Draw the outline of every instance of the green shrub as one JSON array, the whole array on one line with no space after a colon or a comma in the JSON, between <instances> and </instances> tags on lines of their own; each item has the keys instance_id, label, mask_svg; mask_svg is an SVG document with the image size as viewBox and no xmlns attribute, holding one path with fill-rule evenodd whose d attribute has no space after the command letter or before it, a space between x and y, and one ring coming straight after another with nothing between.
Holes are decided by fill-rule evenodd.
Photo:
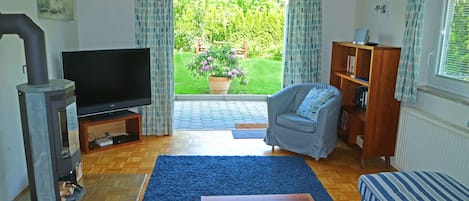
<instances>
[{"instance_id":1,"label":"green shrub","mask_svg":"<svg viewBox=\"0 0 469 201\"><path fill-rule=\"evenodd\" d=\"M249 57L264 56L277 58L279 53L281 55L283 46L284 18L284 8L283 1L271 0L242 1L236 0L220 0L216 1L198 0L174 0L175 30L175 48L179 50L190 51L194 47L198 40L205 41L204 45L209 45L215 42L223 41L228 43L235 48L242 48L244 41L248 41L248 53Z\"/></svg>"}]
</instances>

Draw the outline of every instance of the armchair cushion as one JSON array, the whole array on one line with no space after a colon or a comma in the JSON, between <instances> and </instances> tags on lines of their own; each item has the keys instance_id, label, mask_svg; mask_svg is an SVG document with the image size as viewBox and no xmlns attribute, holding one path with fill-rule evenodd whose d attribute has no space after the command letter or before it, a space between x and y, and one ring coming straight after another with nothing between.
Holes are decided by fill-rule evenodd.
<instances>
[{"instance_id":1,"label":"armchair cushion","mask_svg":"<svg viewBox=\"0 0 469 201\"><path fill-rule=\"evenodd\" d=\"M296 111L296 114L310 119L314 121L317 121L318 116L318 112L321 106L325 103L333 96L334 96L334 92L330 90L326 89L322 89L312 88L308 93L299 107Z\"/></svg>"},{"instance_id":2,"label":"armchair cushion","mask_svg":"<svg viewBox=\"0 0 469 201\"><path fill-rule=\"evenodd\" d=\"M281 126L291 129L293 129L304 132L309 132L314 133L316 129L316 121L300 116L293 112L287 112L289 113L284 113L277 116L277 118L276 123Z\"/></svg>"}]
</instances>

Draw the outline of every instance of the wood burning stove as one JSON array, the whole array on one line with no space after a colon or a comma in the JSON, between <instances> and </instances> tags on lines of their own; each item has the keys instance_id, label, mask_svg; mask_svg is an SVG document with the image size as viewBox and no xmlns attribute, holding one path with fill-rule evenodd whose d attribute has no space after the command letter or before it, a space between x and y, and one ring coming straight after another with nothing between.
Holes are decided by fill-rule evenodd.
<instances>
[{"instance_id":1,"label":"wood burning stove","mask_svg":"<svg viewBox=\"0 0 469 201\"><path fill-rule=\"evenodd\" d=\"M67 181L77 184L77 169L79 169L81 160L78 135L78 122L76 112L76 107L73 82L66 80L50 80L48 85L34 86L23 84L17 86L19 98L23 129L23 136L25 145L28 168L29 186L31 193L31 197L37 197L38 200L43 197L47 197L43 200L59 200L59 180Z\"/></svg>"},{"instance_id":2,"label":"wood burning stove","mask_svg":"<svg viewBox=\"0 0 469 201\"><path fill-rule=\"evenodd\" d=\"M78 187L75 192L68 200L79 200L85 191L77 184L77 176L80 176L81 157L79 144L78 123L74 91L75 87L72 81L61 79L48 80L44 34L42 30L29 18L23 14L0 14L0 39L3 34L18 34L24 41L28 79L28 83L22 84L17 86L21 115L23 134L27 163L29 186L32 200L48 201L53 200L61 200L59 185L59 181L73 184Z\"/></svg>"}]
</instances>

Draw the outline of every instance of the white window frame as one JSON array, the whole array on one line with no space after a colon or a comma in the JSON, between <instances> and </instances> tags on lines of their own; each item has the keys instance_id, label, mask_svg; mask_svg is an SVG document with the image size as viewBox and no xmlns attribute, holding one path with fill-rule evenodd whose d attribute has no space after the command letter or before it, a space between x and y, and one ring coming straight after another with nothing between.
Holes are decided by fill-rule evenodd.
<instances>
[{"instance_id":1,"label":"white window frame","mask_svg":"<svg viewBox=\"0 0 469 201\"><path fill-rule=\"evenodd\" d=\"M439 67L437 70L436 74L440 76L446 77L452 79L458 80L464 82L469 82L469 80L463 80L452 77L448 75L445 75L443 71L445 71L445 65L447 57L448 54L445 54L448 50L449 43L451 31L451 24L453 17L455 11L453 6L450 9L450 5L454 5L455 1L459 1L457 0L447 0L446 2L446 6L444 18L444 22L443 26L441 44L440 43L441 48L439 60Z\"/></svg>"},{"instance_id":2,"label":"white window frame","mask_svg":"<svg viewBox=\"0 0 469 201\"><path fill-rule=\"evenodd\" d=\"M425 40L425 36L423 41L433 40L438 42L433 49L437 50L435 56L433 51L428 54L427 61L428 67L433 69L432 72L429 72L428 80L428 85L440 89L453 93L467 97L469 97L469 82L460 80L437 74L441 63L445 64L445 61L442 61L442 53L447 50L447 40L446 27L447 15L453 13L447 12L450 1L451 2L455 0L443 0L441 8L441 15L429 12L425 13L426 15L441 16L439 21L434 17L430 20L426 20L424 26L439 26L439 34L433 35L432 39ZM438 25L434 22L440 22L440 25ZM426 29L427 32L432 30ZM423 56L422 61L426 58ZM428 19L427 17L424 18Z\"/></svg>"}]
</instances>

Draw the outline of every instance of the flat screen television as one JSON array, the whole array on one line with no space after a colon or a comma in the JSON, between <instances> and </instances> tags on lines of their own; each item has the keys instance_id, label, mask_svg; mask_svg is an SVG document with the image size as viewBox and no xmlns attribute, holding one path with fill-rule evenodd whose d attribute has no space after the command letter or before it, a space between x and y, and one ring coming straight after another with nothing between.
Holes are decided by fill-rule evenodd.
<instances>
[{"instance_id":1,"label":"flat screen television","mask_svg":"<svg viewBox=\"0 0 469 201\"><path fill-rule=\"evenodd\" d=\"M147 105L151 103L150 64L150 52L149 48L135 48L131 49L94 50L78 51L62 52L63 70L64 78L75 82L77 103L77 112L79 116L84 116L122 110L138 106Z\"/></svg>"}]
</instances>

